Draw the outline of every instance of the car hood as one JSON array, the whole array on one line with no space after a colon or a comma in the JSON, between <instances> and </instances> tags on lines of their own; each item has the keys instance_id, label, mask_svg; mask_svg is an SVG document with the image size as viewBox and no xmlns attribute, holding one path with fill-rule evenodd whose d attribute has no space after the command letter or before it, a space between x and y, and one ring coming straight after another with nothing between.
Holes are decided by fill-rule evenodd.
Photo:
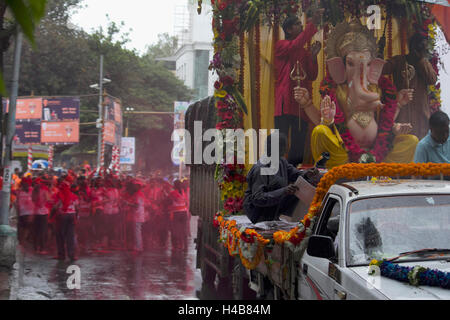
<instances>
[{"instance_id":1,"label":"car hood","mask_svg":"<svg viewBox=\"0 0 450 320\"><path fill-rule=\"evenodd\" d=\"M410 284L387 278L383 276L379 277L370 276L368 273L368 267L351 267L350 269L367 282L369 282L368 289L372 283L376 289L388 299L397 300L407 300L416 299L425 300L429 299L446 300L450 300L450 290L438 287L424 286L415 287ZM398 263L401 266L413 267L419 265L426 268L437 269L443 272L450 272L450 262L446 261L416 261L418 262Z\"/></svg>"}]
</instances>

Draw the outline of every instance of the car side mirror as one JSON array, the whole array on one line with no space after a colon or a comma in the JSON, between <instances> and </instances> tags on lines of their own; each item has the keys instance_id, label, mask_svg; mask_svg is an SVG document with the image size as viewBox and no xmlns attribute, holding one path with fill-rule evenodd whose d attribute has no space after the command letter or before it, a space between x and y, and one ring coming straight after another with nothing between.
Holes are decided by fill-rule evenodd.
<instances>
[{"instance_id":1,"label":"car side mirror","mask_svg":"<svg viewBox=\"0 0 450 320\"><path fill-rule=\"evenodd\" d=\"M315 257L330 259L335 257L335 250L333 241L331 237L327 236L313 235L309 238L307 250L308 255Z\"/></svg>"}]
</instances>

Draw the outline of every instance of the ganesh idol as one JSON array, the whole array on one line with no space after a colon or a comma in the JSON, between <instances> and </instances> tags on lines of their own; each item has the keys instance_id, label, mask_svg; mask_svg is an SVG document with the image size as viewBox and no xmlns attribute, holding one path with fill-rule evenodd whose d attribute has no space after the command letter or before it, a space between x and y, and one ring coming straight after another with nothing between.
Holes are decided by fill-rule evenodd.
<instances>
[{"instance_id":1,"label":"ganesh idol","mask_svg":"<svg viewBox=\"0 0 450 320\"><path fill-rule=\"evenodd\" d=\"M327 57L328 75L321 84L320 92L322 96L320 111L320 123L314 129L311 136L311 147L314 161L318 160L325 151L331 155L327 163L327 169L351 162L367 163L372 162L389 162L408 163L413 161L415 149L419 139L410 133L413 127L408 123L395 123L395 118L400 107L406 104L412 99L413 91L407 89L397 92L395 88L389 79L381 76L385 61L377 57L377 45L376 40L369 30L356 19L349 22L338 23L329 36L325 50ZM295 97L300 104L310 105L311 101L306 91L301 88L296 88Z\"/></svg>"}]
</instances>

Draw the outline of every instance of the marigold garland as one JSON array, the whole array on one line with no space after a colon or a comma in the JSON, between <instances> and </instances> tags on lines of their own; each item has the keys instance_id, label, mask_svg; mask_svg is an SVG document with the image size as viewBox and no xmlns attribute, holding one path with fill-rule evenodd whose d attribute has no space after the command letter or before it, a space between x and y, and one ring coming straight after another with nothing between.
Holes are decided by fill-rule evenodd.
<instances>
[{"instance_id":1,"label":"marigold garland","mask_svg":"<svg viewBox=\"0 0 450 320\"><path fill-rule=\"evenodd\" d=\"M317 186L315 195L309 209L308 213L298 226L288 231L276 231L273 236L275 243L282 244L287 241L297 246L301 244L307 234L307 229L312 227L315 218L319 213L320 207L323 200L330 187L338 180L342 178L352 179L356 179L369 176L383 176L387 177L408 176L427 176L450 175L450 164L446 164L428 163L424 164L416 163L405 164L395 163L374 163L366 164L351 163L333 168L324 175Z\"/></svg>"},{"instance_id":2,"label":"marigold garland","mask_svg":"<svg viewBox=\"0 0 450 320\"><path fill-rule=\"evenodd\" d=\"M264 247L271 241L261 236L255 229L248 229L241 231L237 229L235 220L227 220L218 212L215 216L213 225L219 228L220 239L225 247L228 249L230 256L235 256L239 253L242 262L245 267L250 270L254 269L260 263L264 253Z\"/></svg>"},{"instance_id":3,"label":"marigold garland","mask_svg":"<svg viewBox=\"0 0 450 320\"><path fill-rule=\"evenodd\" d=\"M281 245L286 243L295 248L302 245L304 239L308 237L311 230L320 211L321 204L331 186L338 180L342 178L352 179L356 179L368 176L382 177L413 176L429 176L450 175L450 164L446 164L428 163L424 164L416 163L407 164L393 163L378 163L364 164L350 163L332 169L325 174L320 181L316 189L316 192L307 214L298 226L288 231L279 230L273 233L273 239L275 243ZM238 249L241 260L245 267L251 270L255 268L260 262L264 252L264 248L271 240L266 239L253 229L238 230L236 226L236 221L232 220L225 220L220 212L214 217L214 225L219 228L219 232L221 239L231 256L236 256ZM242 249L246 247L251 248L246 252ZM250 255L247 252L255 252Z\"/></svg>"}]
</instances>

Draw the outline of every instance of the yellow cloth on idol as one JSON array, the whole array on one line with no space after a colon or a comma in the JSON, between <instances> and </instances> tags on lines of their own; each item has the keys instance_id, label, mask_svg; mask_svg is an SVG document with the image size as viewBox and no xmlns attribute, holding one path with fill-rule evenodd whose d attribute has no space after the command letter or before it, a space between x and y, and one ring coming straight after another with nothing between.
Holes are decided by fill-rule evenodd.
<instances>
[{"instance_id":1,"label":"yellow cloth on idol","mask_svg":"<svg viewBox=\"0 0 450 320\"><path fill-rule=\"evenodd\" d=\"M333 167L345 164L349 162L348 155L338 131L335 128L336 135L328 126L322 125L317 125L314 129L311 135L311 149L314 161L315 162L319 159L322 153L326 151L330 153L330 158L327 162L327 168L329 169Z\"/></svg>"},{"instance_id":2,"label":"yellow cloth on idol","mask_svg":"<svg viewBox=\"0 0 450 320\"><path fill-rule=\"evenodd\" d=\"M336 135L328 126L322 125L318 125L313 130L311 138L311 145L313 157L315 162L318 160L322 153L326 151L330 153L330 159L327 163L327 168L330 169L337 166L345 164L349 162L348 154L346 150L343 142L337 130L335 129ZM413 162L415 150L419 140L415 135L399 135L394 138L392 151L390 151L382 162L391 163L408 163Z\"/></svg>"},{"instance_id":3,"label":"yellow cloth on idol","mask_svg":"<svg viewBox=\"0 0 450 320\"><path fill-rule=\"evenodd\" d=\"M416 136L410 134L406 135L399 135L394 138L393 145L393 149L388 153L383 162L388 163L409 163L413 162L414 158L415 151L419 140Z\"/></svg>"}]
</instances>

